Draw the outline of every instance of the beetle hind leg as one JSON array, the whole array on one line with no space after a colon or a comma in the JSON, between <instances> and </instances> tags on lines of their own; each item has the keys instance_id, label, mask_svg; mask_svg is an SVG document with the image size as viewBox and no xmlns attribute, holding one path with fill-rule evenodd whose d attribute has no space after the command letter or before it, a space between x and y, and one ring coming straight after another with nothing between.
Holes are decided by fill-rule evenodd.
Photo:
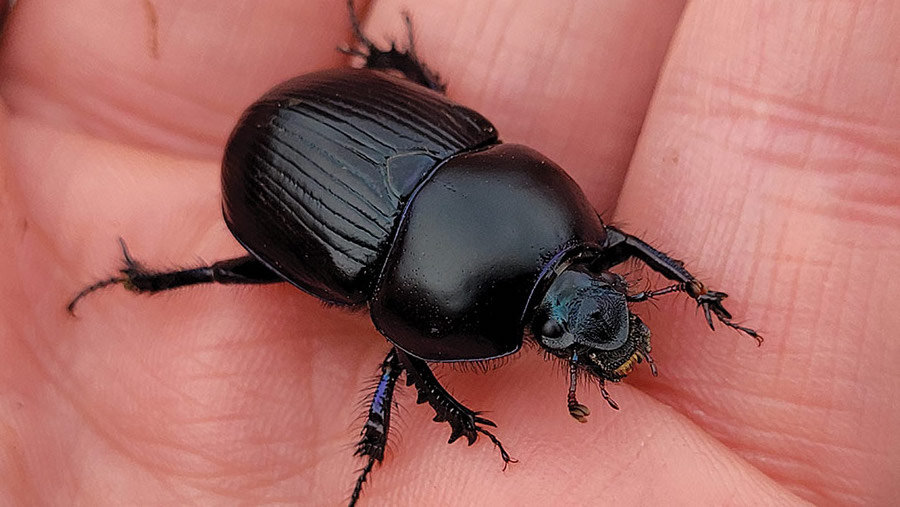
<instances>
[{"instance_id":1,"label":"beetle hind leg","mask_svg":"<svg viewBox=\"0 0 900 507\"><path fill-rule=\"evenodd\" d=\"M119 239L125 266L120 271L118 276L99 281L81 290L67 305L67 311L73 315L77 303L86 296L107 286L120 284L134 293L154 293L202 283L236 284L262 284L283 282L284 280L254 257L248 256L220 261L207 266L166 272L147 269L131 257L124 240Z\"/></svg>"},{"instance_id":2,"label":"beetle hind leg","mask_svg":"<svg viewBox=\"0 0 900 507\"><path fill-rule=\"evenodd\" d=\"M398 350L398 354L407 372L407 385L415 385L418 392L417 403L421 404L427 402L434 409L436 414L433 420L437 422L447 422L451 428L451 434L448 443L453 443L461 437L466 437L468 445L474 444L477 439L479 433L485 435L498 449L504 462L504 471L509 463L518 462L509 455L498 438L484 427L496 427L495 423L478 415L481 414L466 407L447 392L434 376L426 362Z\"/></svg>"},{"instance_id":3,"label":"beetle hind leg","mask_svg":"<svg viewBox=\"0 0 900 507\"><path fill-rule=\"evenodd\" d=\"M354 488L349 505L354 506L359 499L363 486L376 462L380 463L383 459L389 430L393 395L396 381L403 369L398 360L396 349L391 349L381 366L381 374L370 405L365 423L361 432L361 436L353 455L368 458L365 466L361 469Z\"/></svg>"},{"instance_id":4,"label":"beetle hind leg","mask_svg":"<svg viewBox=\"0 0 900 507\"><path fill-rule=\"evenodd\" d=\"M363 32L356 12L353 0L347 1L351 24L355 37L365 50L360 50L347 47L339 47L339 51L349 55L362 57L365 61L365 68L377 70L395 71L401 73L409 80L443 94L446 89L446 84L442 82L439 75L430 69L418 58L415 49L411 17L405 11L403 15L407 30L407 45L405 50L398 50L393 41L389 50L383 50L377 47Z\"/></svg>"}]
</instances>

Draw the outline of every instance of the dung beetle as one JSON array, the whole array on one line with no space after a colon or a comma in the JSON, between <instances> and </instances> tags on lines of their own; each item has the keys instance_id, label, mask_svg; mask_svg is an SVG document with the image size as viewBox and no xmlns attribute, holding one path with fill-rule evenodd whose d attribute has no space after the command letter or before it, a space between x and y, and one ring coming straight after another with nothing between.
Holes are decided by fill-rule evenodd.
<instances>
[{"instance_id":1,"label":"dung beetle","mask_svg":"<svg viewBox=\"0 0 900 507\"><path fill-rule=\"evenodd\" d=\"M222 168L223 212L227 226L249 255L197 268L172 271L150 271L134 261L122 242L125 265L118 275L86 287L67 306L70 312L86 294L117 283L136 293L153 293L201 283L254 284L286 282L334 306L367 307L376 327L390 343L355 454L366 459L349 502L354 505L374 464L382 461L388 437L394 387L402 371L418 393L417 403L427 403L437 412L433 420L450 424L450 444L463 436L471 446L482 433L497 446L505 466L513 460L489 428L497 426L453 398L434 377L429 362L482 362L513 354L529 339L569 366L568 407L571 416L582 423L591 412L575 398L578 379L584 375L597 381L606 403L617 409L604 384L622 380L638 362L647 361L654 376L649 330L629 306L668 293L683 292L698 302L711 328L713 318L762 342L758 332L735 323L722 303L727 294L709 289L678 262L636 237L603 223L577 184L554 162L526 146L500 143L496 128L480 114L446 98L444 83L415 54L408 15L409 44L405 50L377 48L363 33L349 0L351 24L361 49L344 48L343 52L364 58L364 67L321 71L296 77L273 88L245 111L227 141ZM632 292L624 278L609 269L634 257L675 283L654 291Z\"/></svg>"}]
</instances>

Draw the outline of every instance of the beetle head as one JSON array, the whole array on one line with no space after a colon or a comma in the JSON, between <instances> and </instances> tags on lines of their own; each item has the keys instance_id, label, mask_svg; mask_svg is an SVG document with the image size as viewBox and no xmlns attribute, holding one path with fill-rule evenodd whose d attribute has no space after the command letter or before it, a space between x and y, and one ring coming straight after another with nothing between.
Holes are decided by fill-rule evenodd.
<instances>
[{"instance_id":1,"label":"beetle head","mask_svg":"<svg viewBox=\"0 0 900 507\"><path fill-rule=\"evenodd\" d=\"M534 314L535 318L532 323L532 334L541 346L551 354L567 360L576 357L579 366L594 374L602 380L616 381L626 376L636 364L647 358L650 350L650 331L637 316L629 311L627 297L627 284L621 276L610 272L593 273L584 265L572 265L557 275L548 288Z\"/></svg>"}]
</instances>

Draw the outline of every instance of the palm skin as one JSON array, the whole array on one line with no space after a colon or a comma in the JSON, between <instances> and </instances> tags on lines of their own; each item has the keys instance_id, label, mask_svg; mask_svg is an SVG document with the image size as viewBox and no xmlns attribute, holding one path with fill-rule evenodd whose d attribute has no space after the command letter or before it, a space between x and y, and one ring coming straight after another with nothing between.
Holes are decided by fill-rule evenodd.
<instances>
[{"instance_id":1,"label":"palm skin","mask_svg":"<svg viewBox=\"0 0 900 507\"><path fill-rule=\"evenodd\" d=\"M531 348L486 375L442 369L442 381L471 408L486 410L517 463L504 472L490 443L445 445L448 431L401 386L392 450L363 493L366 504L635 504L886 503L900 495L899 343L900 261L900 23L889 2L694 3L621 1L607 3L499 1L481 3L416 2L413 11L420 55L450 84L449 96L491 117L506 141L533 145L567 169L606 216L681 258L714 288L729 292L728 309L768 337L762 348L734 332L710 332L687 300L674 295L637 309L652 329L659 379L640 369L610 390L623 410L608 411L596 391L583 390L579 399L594 409L587 425L577 424L565 411L566 378ZM388 347L363 313L338 312L283 284L263 287L198 287L152 297L137 297L114 287L85 300L74 319L64 305L84 284L111 274L120 261L115 238L124 236L137 259L161 269L240 255L220 216L218 161L226 136L243 108L268 87L294 74L347 64L333 48L350 40L345 11L333 2L69 1L23 0L10 15L0 50L0 245L0 297L0 499L9 504L339 504L348 497L359 461L351 458L365 391ZM368 34L402 34L401 3L384 0L364 9Z\"/></svg>"}]
</instances>

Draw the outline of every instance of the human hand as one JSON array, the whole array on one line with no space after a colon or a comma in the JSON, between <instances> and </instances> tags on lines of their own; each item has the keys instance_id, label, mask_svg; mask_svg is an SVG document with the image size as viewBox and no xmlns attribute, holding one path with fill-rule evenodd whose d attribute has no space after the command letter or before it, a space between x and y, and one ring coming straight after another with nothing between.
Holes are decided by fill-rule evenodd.
<instances>
[{"instance_id":1,"label":"human hand","mask_svg":"<svg viewBox=\"0 0 900 507\"><path fill-rule=\"evenodd\" d=\"M759 504L764 502L885 503L897 496L900 377L892 373L900 354L897 342L900 263L900 96L897 78L900 23L887 1L856 6L833 2L694 2L683 12L678 2L561 2L405 3L385 0L371 5L365 30L377 41L390 32L403 41L402 8L411 8L420 56L448 82L450 96L495 122L504 140L534 146L568 170L605 215L682 259L715 288L732 294L725 303L734 315L765 332L764 347L734 332L710 332L689 301L673 295L638 309L651 329L659 379L640 369L610 390L623 410L606 410L598 392L583 391L580 400L594 409L587 425L577 424L565 410L566 379L530 348L501 368L480 375L444 369L443 382L472 408L487 411L507 449L520 461L505 472L491 443L445 445L449 430L401 386L392 450L363 493L363 504ZM16 6L0 48L0 233L3 243L0 342L0 498L13 504L341 503L349 495L360 461L351 457L364 393L388 347L364 315L331 310L289 286L196 288L141 298L115 288L92 296L72 319L64 307L74 292L118 267L117 236L124 236L136 257L153 267L183 266L242 254L220 217L219 164L223 143L244 106L285 77L347 63L333 48L351 40L343 3L321 1L207 2L157 0L138 2L28 0Z\"/></svg>"}]
</instances>

